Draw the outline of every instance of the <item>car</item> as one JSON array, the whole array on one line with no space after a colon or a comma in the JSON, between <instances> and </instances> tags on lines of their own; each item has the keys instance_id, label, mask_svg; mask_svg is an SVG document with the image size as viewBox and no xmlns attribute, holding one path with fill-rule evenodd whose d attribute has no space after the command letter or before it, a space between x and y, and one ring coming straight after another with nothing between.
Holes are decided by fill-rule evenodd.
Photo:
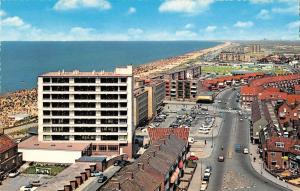
<instances>
[{"instance_id":1,"label":"car","mask_svg":"<svg viewBox=\"0 0 300 191\"><path fill-rule=\"evenodd\" d=\"M243 118L240 118L240 121L243 121Z\"/></svg>"},{"instance_id":2,"label":"car","mask_svg":"<svg viewBox=\"0 0 300 191\"><path fill-rule=\"evenodd\" d=\"M207 189L208 185L206 181L202 181L200 188L200 191L205 191Z\"/></svg>"},{"instance_id":3,"label":"car","mask_svg":"<svg viewBox=\"0 0 300 191\"><path fill-rule=\"evenodd\" d=\"M220 162L224 162L224 158L225 159L223 155L219 155L221 156L218 156L218 161Z\"/></svg>"},{"instance_id":4,"label":"car","mask_svg":"<svg viewBox=\"0 0 300 191\"><path fill-rule=\"evenodd\" d=\"M249 152L248 148L244 148L243 152L244 154L248 154Z\"/></svg>"},{"instance_id":5,"label":"car","mask_svg":"<svg viewBox=\"0 0 300 191\"><path fill-rule=\"evenodd\" d=\"M23 191L33 191L37 189L39 187L36 187L31 184L28 185L20 187L20 189L18 190Z\"/></svg>"},{"instance_id":6,"label":"car","mask_svg":"<svg viewBox=\"0 0 300 191\"><path fill-rule=\"evenodd\" d=\"M218 100L218 103L222 103L222 101L220 100Z\"/></svg>"},{"instance_id":7,"label":"car","mask_svg":"<svg viewBox=\"0 0 300 191\"><path fill-rule=\"evenodd\" d=\"M92 174L91 175L92 177L101 176L102 172L98 171L94 171L90 173Z\"/></svg>"},{"instance_id":8,"label":"car","mask_svg":"<svg viewBox=\"0 0 300 191\"><path fill-rule=\"evenodd\" d=\"M203 180L203 181L207 181L208 183L210 176L205 174L204 173Z\"/></svg>"},{"instance_id":9,"label":"car","mask_svg":"<svg viewBox=\"0 0 300 191\"><path fill-rule=\"evenodd\" d=\"M13 178L19 175L21 173L19 171L15 171L10 173L9 173L8 177Z\"/></svg>"},{"instance_id":10,"label":"car","mask_svg":"<svg viewBox=\"0 0 300 191\"><path fill-rule=\"evenodd\" d=\"M42 185L40 181L41 180L33 180L31 183L32 186L34 187L38 187Z\"/></svg>"},{"instance_id":11,"label":"car","mask_svg":"<svg viewBox=\"0 0 300 191\"><path fill-rule=\"evenodd\" d=\"M198 160L200 159L196 156L189 156L187 160L193 160L191 161Z\"/></svg>"},{"instance_id":12,"label":"car","mask_svg":"<svg viewBox=\"0 0 300 191\"><path fill-rule=\"evenodd\" d=\"M211 166L207 166L204 172L205 173L210 173L210 175L212 171L212 167Z\"/></svg>"},{"instance_id":13,"label":"car","mask_svg":"<svg viewBox=\"0 0 300 191\"><path fill-rule=\"evenodd\" d=\"M107 177L105 175L101 174L98 178L97 182L100 183L102 183L106 181Z\"/></svg>"},{"instance_id":14,"label":"car","mask_svg":"<svg viewBox=\"0 0 300 191\"><path fill-rule=\"evenodd\" d=\"M235 144L235 151L237 152L241 152L242 145L240 144Z\"/></svg>"}]
</instances>

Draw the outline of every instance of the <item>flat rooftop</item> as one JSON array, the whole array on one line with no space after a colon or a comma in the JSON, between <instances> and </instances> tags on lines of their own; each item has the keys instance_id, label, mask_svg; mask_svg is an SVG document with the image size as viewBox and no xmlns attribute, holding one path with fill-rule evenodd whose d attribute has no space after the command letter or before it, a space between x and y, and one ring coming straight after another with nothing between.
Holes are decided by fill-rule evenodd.
<instances>
[{"instance_id":1,"label":"flat rooftop","mask_svg":"<svg viewBox=\"0 0 300 191\"><path fill-rule=\"evenodd\" d=\"M90 143L72 143L68 142L64 143L50 142L42 142L38 140L38 136L33 136L19 143L18 146L19 149L35 149L54 150L59 150L78 151L82 151L90 145Z\"/></svg>"},{"instance_id":2,"label":"flat rooftop","mask_svg":"<svg viewBox=\"0 0 300 191\"><path fill-rule=\"evenodd\" d=\"M106 77L104 76L110 77L114 77L131 76L128 74L119 74L112 72L80 72L82 71L74 72L69 72L60 71L56 72L50 72L40 75L40 77L99 77L97 76Z\"/></svg>"},{"instance_id":3,"label":"flat rooftop","mask_svg":"<svg viewBox=\"0 0 300 191\"><path fill-rule=\"evenodd\" d=\"M62 190L64 189L64 185L70 185L70 181L75 180L76 178L76 176L80 176L80 173L85 172L85 169L90 168L90 165L95 165L95 163L80 162L76 162L64 170L56 176L51 179L50 181L43 185L38 188L37 191L47 191Z\"/></svg>"}]
</instances>

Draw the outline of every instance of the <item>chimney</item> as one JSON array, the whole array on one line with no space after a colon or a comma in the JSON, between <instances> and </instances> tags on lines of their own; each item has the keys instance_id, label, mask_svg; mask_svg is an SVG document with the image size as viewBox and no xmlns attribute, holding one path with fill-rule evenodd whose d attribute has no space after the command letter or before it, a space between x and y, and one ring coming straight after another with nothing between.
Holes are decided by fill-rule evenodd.
<instances>
[{"instance_id":1,"label":"chimney","mask_svg":"<svg viewBox=\"0 0 300 191\"><path fill-rule=\"evenodd\" d=\"M91 177L91 169L85 169L85 170L87 177L87 178Z\"/></svg>"},{"instance_id":2,"label":"chimney","mask_svg":"<svg viewBox=\"0 0 300 191\"><path fill-rule=\"evenodd\" d=\"M144 164L140 162L138 163L138 167L140 170L144 170Z\"/></svg>"},{"instance_id":3,"label":"chimney","mask_svg":"<svg viewBox=\"0 0 300 191\"><path fill-rule=\"evenodd\" d=\"M121 190L121 185L119 181L113 181L112 184L114 189Z\"/></svg>"},{"instance_id":4,"label":"chimney","mask_svg":"<svg viewBox=\"0 0 300 191\"><path fill-rule=\"evenodd\" d=\"M157 156L156 155L156 151L153 151L152 154L153 157Z\"/></svg>"},{"instance_id":5,"label":"chimney","mask_svg":"<svg viewBox=\"0 0 300 191\"><path fill-rule=\"evenodd\" d=\"M133 180L134 179L133 172L126 172L127 176L129 180Z\"/></svg>"},{"instance_id":6,"label":"chimney","mask_svg":"<svg viewBox=\"0 0 300 191\"><path fill-rule=\"evenodd\" d=\"M160 150L160 146L162 145L159 144L154 146L156 147L155 148L159 151Z\"/></svg>"},{"instance_id":7,"label":"chimney","mask_svg":"<svg viewBox=\"0 0 300 191\"><path fill-rule=\"evenodd\" d=\"M85 172L82 172L81 174L80 172L83 182L87 180L87 176Z\"/></svg>"}]
</instances>

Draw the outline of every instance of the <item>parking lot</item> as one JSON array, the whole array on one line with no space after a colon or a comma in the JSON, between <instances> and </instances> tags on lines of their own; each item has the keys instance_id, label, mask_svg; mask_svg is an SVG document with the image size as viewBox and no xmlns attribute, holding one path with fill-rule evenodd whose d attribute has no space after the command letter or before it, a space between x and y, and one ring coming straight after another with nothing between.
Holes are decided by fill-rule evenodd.
<instances>
[{"instance_id":1,"label":"parking lot","mask_svg":"<svg viewBox=\"0 0 300 191\"><path fill-rule=\"evenodd\" d=\"M29 184L34 181L40 181L41 185L42 184L47 182L53 177L48 175L28 174L21 174L13 178L7 178L3 181L1 187L0 185L0 190L7 191L19 191L20 187L25 186Z\"/></svg>"}]
</instances>

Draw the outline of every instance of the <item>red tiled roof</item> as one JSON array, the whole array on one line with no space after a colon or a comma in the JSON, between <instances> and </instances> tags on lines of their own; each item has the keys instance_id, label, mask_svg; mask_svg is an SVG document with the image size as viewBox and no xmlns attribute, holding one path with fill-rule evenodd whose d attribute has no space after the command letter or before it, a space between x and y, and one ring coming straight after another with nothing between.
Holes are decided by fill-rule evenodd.
<instances>
[{"instance_id":1,"label":"red tiled roof","mask_svg":"<svg viewBox=\"0 0 300 191\"><path fill-rule=\"evenodd\" d=\"M294 87L295 91L300 91L300 85L295 85Z\"/></svg>"},{"instance_id":2,"label":"red tiled roof","mask_svg":"<svg viewBox=\"0 0 300 191\"><path fill-rule=\"evenodd\" d=\"M17 145L11 138L10 139L7 135L3 134L1 135L0 136L0 153L2 153L16 146Z\"/></svg>"},{"instance_id":3,"label":"red tiled roof","mask_svg":"<svg viewBox=\"0 0 300 191\"><path fill-rule=\"evenodd\" d=\"M271 83L283 81L287 81L300 79L300 74L294 74L290 75L284 75L276 76L266 77L258 79L251 81L251 86L261 86L267 83Z\"/></svg>"},{"instance_id":4,"label":"red tiled roof","mask_svg":"<svg viewBox=\"0 0 300 191\"><path fill-rule=\"evenodd\" d=\"M287 100L288 104L292 105L298 103L300 103L300 95L292 94L287 96Z\"/></svg>"},{"instance_id":5,"label":"red tiled roof","mask_svg":"<svg viewBox=\"0 0 300 191\"><path fill-rule=\"evenodd\" d=\"M188 140L189 134L189 128L148 128L148 131L151 142L153 142L161 139L167 137L169 134L173 134L178 137L186 141Z\"/></svg>"},{"instance_id":6,"label":"red tiled roof","mask_svg":"<svg viewBox=\"0 0 300 191\"><path fill-rule=\"evenodd\" d=\"M262 91L263 88L259 87L243 86L242 86L240 91L241 93L241 95L256 95L261 91Z\"/></svg>"}]
</instances>

